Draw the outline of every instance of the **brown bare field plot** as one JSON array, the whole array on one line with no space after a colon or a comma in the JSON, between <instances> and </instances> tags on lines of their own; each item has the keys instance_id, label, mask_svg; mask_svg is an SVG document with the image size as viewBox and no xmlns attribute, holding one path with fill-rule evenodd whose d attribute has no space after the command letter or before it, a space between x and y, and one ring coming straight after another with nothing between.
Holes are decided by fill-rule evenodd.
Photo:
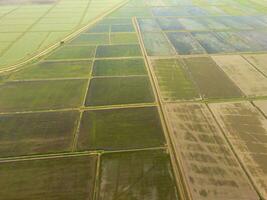
<instances>
[{"instance_id":1,"label":"brown bare field plot","mask_svg":"<svg viewBox=\"0 0 267 200\"><path fill-rule=\"evenodd\" d=\"M245 55L244 57L252 64L267 76L267 54L255 54L251 55Z\"/></svg>"},{"instance_id":2,"label":"brown bare field plot","mask_svg":"<svg viewBox=\"0 0 267 200\"><path fill-rule=\"evenodd\" d=\"M251 96L266 96L267 94L267 78L265 77L259 72L243 58L241 56L237 55L228 55L224 56L212 56L215 61L222 69L237 85L246 95Z\"/></svg>"},{"instance_id":3,"label":"brown bare field plot","mask_svg":"<svg viewBox=\"0 0 267 200\"><path fill-rule=\"evenodd\" d=\"M167 116L170 122L172 138L175 145L175 149L177 157L180 157L184 174L188 185L192 195L193 199L204 200L224 200L228 199L249 200L254 200L259 199L257 195L236 159L218 126L209 110L205 104L195 103L170 103L166 104Z\"/></svg>"},{"instance_id":4,"label":"brown bare field plot","mask_svg":"<svg viewBox=\"0 0 267 200\"><path fill-rule=\"evenodd\" d=\"M236 153L246 169L261 195L262 195L263 199L267 199L267 131L267 120L253 105L248 102L237 102L233 103L227 103L209 104L218 121L222 128L223 128L228 139L232 145Z\"/></svg>"},{"instance_id":5,"label":"brown bare field plot","mask_svg":"<svg viewBox=\"0 0 267 200\"><path fill-rule=\"evenodd\" d=\"M266 117L267 115L267 100L259 100L252 102L263 112Z\"/></svg>"}]
</instances>

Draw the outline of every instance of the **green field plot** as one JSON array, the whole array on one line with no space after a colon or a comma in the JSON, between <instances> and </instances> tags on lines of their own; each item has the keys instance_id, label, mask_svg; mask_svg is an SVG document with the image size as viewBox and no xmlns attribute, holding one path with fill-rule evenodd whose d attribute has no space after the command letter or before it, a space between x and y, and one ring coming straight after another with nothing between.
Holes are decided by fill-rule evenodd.
<instances>
[{"instance_id":1,"label":"green field plot","mask_svg":"<svg viewBox=\"0 0 267 200\"><path fill-rule=\"evenodd\" d=\"M236 51L234 47L231 46L231 44L227 43L213 33L211 32L193 32L192 34L195 39L197 40L206 51L207 52L212 54L219 53L231 53Z\"/></svg>"},{"instance_id":2,"label":"green field plot","mask_svg":"<svg viewBox=\"0 0 267 200\"><path fill-rule=\"evenodd\" d=\"M93 25L95 26L91 27L86 31L84 32L89 33L109 33L110 31L110 25L105 25L107 24L101 25L103 24L96 24L98 25Z\"/></svg>"},{"instance_id":3,"label":"green field plot","mask_svg":"<svg viewBox=\"0 0 267 200\"><path fill-rule=\"evenodd\" d=\"M122 59L118 60L96 60L94 64L93 71L93 76L119 76L138 75L143 75L147 74L147 72L145 68L145 64L143 60L144 59Z\"/></svg>"},{"instance_id":4,"label":"green field plot","mask_svg":"<svg viewBox=\"0 0 267 200\"><path fill-rule=\"evenodd\" d=\"M1 198L7 200L21 199L34 200L56 200L67 199L72 200L76 199L83 200L93 200L94 182L95 181L96 165L97 160L96 156L74 156L70 157L53 158L41 159L36 159L21 161L14 161L1 163L0 168L0 176Z\"/></svg>"},{"instance_id":5,"label":"green field plot","mask_svg":"<svg viewBox=\"0 0 267 200\"><path fill-rule=\"evenodd\" d=\"M95 46L64 46L58 49L47 57L46 59L49 60L66 59L86 59L93 58L95 54L96 48Z\"/></svg>"},{"instance_id":6,"label":"green field plot","mask_svg":"<svg viewBox=\"0 0 267 200\"><path fill-rule=\"evenodd\" d=\"M100 189L97 200L114 200L112 199L121 200L131 199L154 200L179 200L170 163L168 155L161 151L146 151L144 152L121 153L107 154L103 155L100 170L100 181L99 185Z\"/></svg>"},{"instance_id":7,"label":"green field plot","mask_svg":"<svg viewBox=\"0 0 267 200\"><path fill-rule=\"evenodd\" d=\"M136 34L137 33L111 33L110 38L111 40L111 44L138 44L138 38Z\"/></svg>"},{"instance_id":8,"label":"green field plot","mask_svg":"<svg viewBox=\"0 0 267 200\"><path fill-rule=\"evenodd\" d=\"M159 115L155 107L148 107L146 108L129 108L108 110L88 111L84 112L78 137L78 150L116 150L135 149L144 148L164 146L165 142L164 136L160 120Z\"/></svg>"},{"instance_id":9,"label":"green field plot","mask_svg":"<svg viewBox=\"0 0 267 200\"><path fill-rule=\"evenodd\" d=\"M186 64L187 68L187 69L193 77L200 91L203 98L230 98L241 97L242 95L241 91L239 89L227 76L217 65L211 58L207 57L200 57L196 58L185 58L184 60Z\"/></svg>"},{"instance_id":10,"label":"green field plot","mask_svg":"<svg viewBox=\"0 0 267 200\"><path fill-rule=\"evenodd\" d=\"M201 46L189 33L177 32L169 32L171 33L167 33L167 35L172 44L176 50L177 53L182 55L191 54L201 54L205 53L204 49Z\"/></svg>"},{"instance_id":11,"label":"green field plot","mask_svg":"<svg viewBox=\"0 0 267 200\"><path fill-rule=\"evenodd\" d=\"M80 35L70 42L70 44L87 45L98 45L109 44L109 34L82 34Z\"/></svg>"},{"instance_id":12,"label":"green field plot","mask_svg":"<svg viewBox=\"0 0 267 200\"><path fill-rule=\"evenodd\" d=\"M114 24L116 25L112 25L111 28L111 32L135 32L135 30L132 24L121 24L123 25L119 24Z\"/></svg>"},{"instance_id":13,"label":"green field plot","mask_svg":"<svg viewBox=\"0 0 267 200\"><path fill-rule=\"evenodd\" d=\"M87 84L87 80L63 80L59 81L36 81L14 82L8 82L0 86L0 112L18 111L35 110L53 109L60 108L68 108L77 107L81 106L82 102L82 98L85 92Z\"/></svg>"},{"instance_id":14,"label":"green field plot","mask_svg":"<svg viewBox=\"0 0 267 200\"><path fill-rule=\"evenodd\" d=\"M146 19L138 19L138 24L141 31L142 32L157 32L161 31L161 29L159 25L155 19L153 18L148 18Z\"/></svg>"},{"instance_id":15,"label":"green field plot","mask_svg":"<svg viewBox=\"0 0 267 200\"><path fill-rule=\"evenodd\" d=\"M153 60L152 63L153 67L157 80L160 90L160 92L162 96L165 101L186 100L194 99L199 98L199 96L195 86L188 76L188 75L184 69L182 64L178 60L172 59L164 59L160 60Z\"/></svg>"},{"instance_id":16,"label":"green field plot","mask_svg":"<svg viewBox=\"0 0 267 200\"><path fill-rule=\"evenodd\" d=\"M97 24L109 25L120 24L120 25L127 24L132 24L132 19L130 18L111 18L107 17L103 19Z\"/></svg>"},{"instance_id":17,"label":"green field plot","mask_svg":"<svg viewBox=\"0 0 267 200\"><path fill-rule=\"evenodd\" d=\"M176 54L174 49L170 43L168 41L166 36L161 32L145 32L141 35L143 35L143 40L146 50L147 54L150 56L169 56L174 55Z\"/></svg>"},{"instance_id":18,"label":"green field plot","mask_svg":"<svg viewBox=\"0 0 267 200\"><path fill-rule=\"evenodd\" d=\"M150 10L148 8L144 7L134 6L136 7L126 7L126 6L121 8L109 15L109 17L120 18L124 18L141 17L150 17L151 15Z\"/></svg>"},{"instance_id":19,"label":"green field plot","mask_svg":"<svg viewBox=\"0 0 267 200\"><path fill-rule=\"evenodd\" d=\"M267 96L267 78L256 69L250 64L242 57L238 55L228 55L222 56L224 55L220 56L214 56L212 57L215 61L221 68L232 80L247 96Z\"/></svg>"},{"instance_id":20,"label":"green field plot","mask_svg":"<svg viewBox=\"0 0 267 200\"><path fill-rule=\"evenodd\" d=\"M253 54L249 55L244 55L245 59L246 59L252 64L260 71L265 74L266 77L267 75L267 54Z\"/></svg>"},{"instance_id":21,"label":"green field plot","mask_svg":"<svg viewBox=\"0 0 267 200\"><path fill-rule=\"evenodd\" d=\"M92 61L48 61L46 62L42 62L38 63L12 74L10 78L16 80L20 80L27 79L25 80L38 79L61 78L80 77L89 77L92 65Z\"/></svg>"},{"instance_id":22,"label":"green field plot","mask_svg":"<svg viewBox=\"0 0 267 200\"><path fill-rule=\"evenodd\" d=\"M0 115L0 157L39 154L61 152L67 151L71 151L72 141L74 137L74 130L76 126L79 116L79 112L75 111L68 112L51 112L43 113L21 114Z\"/></svg>"},{"instance_id":23,"label":"green field plot","mask_svg":"<svg viewBox=\"0 0 267 200\"><path fill-rule=\"evenodd\" d=\"M176 154L181 159L183 174L185 177L192 195L192 199L199 199L203 200L212 199L216 200L237 199L239 200L258 199L257 193L254 190L247 177L224 137L224 136L217 124L208 108L205 104L195 103L166 103L167 116L170 122L171 132Z\"/></svg>"},{"instance_id":24,"label":"green field plot","mask_svg":"<svg viewBox=\"0 0 267 200\"><path fill-rule=\"evenodd\" d=\"M141 56L141 50L139 46L140 45L131 44L133 45L105 45L99 46L97 47L96 56L97 58L108 57L128 57Z\"/></svg>"},{"instance_id":25,"label":"green field plot","mask_svg":"<svg viewBox=\"0 0 267 200\"><path fill-rule=\"evenodd\" d=\"M144 103L153 102L154 100L153 92L148 78L149 77L143 76L139 77L121 77L99 78L93 78L90 83L89 90L86 100L86 106L95 106L112 105L125 104Z\"/></svg>"},{"instance_id":26,"label":"green field plot","mask_svg":"<svg viewBox=\"0 0 267 200\"><path fill-rule=\"evenodd\" d=\"M267 119L254 107L248 102L235 102L233 103L227 103L209 104L212 110L219 123L223 129L234 150L251 178L262 197L262 199L267 199L267 172L266 168L267 154Z\"/></svg>"}]
</instances>

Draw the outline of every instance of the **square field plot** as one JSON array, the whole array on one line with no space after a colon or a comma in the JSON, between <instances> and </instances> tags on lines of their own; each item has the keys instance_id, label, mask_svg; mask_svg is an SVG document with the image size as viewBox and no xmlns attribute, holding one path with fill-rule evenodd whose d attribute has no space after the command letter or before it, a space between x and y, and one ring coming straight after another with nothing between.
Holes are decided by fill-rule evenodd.
<instances>
[{"instance_id":1,"label":"square field plot","mask_svg":"<svg viewBox=\"0 0 267 200\"><path fill-rule=\"evenodd\" d=\"M0 112L24 111L39 110L43 110L65 108L72 108L81 106L83 97L86 89L87 84L87 80L62 80L58 81L36 81L14 82L8 82L0 86Z\"/></svg>"},{"instance_id":2,"label":"square field plot","mask_svg":"<svg viewBox=\"0 0 267 200\"><path fill-rule=\"evenodd\" d=\"M187 70L189 71L196 83L200 91L202 97L205 98L232 98L241 97L242 93L239 89L217 65L211 58L207 57L198 57L196 58L185 58L184 61L185 61Z\"/></svg>"},{"instance_id":3,"label":"square field plot","mask_svg":"<svg viewBox=\"0 0 267 200\"><path fill-rule=\"evenodd\" d=\"M244 166L262 197L263 200L267 198L267 155L267 120L253 105L248 102L230 102L228 103L224 103L210 104L211 109L216 117L218 122L224 130L225 133L235 152Z\"/></svg>"},{"instance_id":4,"label":"square field plot","mask_svg":"<svg viewBox=\"0 0 267 200\"><path fill-rule=\"evenodd\" d=\"M11 75L11 79L18 80L19 80L28 79L26 80L35 79L63 78L80 77L89 77L92 66L92 61L48 61L46 62L42 62L38 63L26 68L14 73Z\"/></svg>"},{"instance_id":5,"label":"square field plot","mask_svg":"<svg viewBox=\"0 0 267 200\"><path fill-rule=\"evenodd\" d=\"M64 46L59 48L51 54L45 59L49 60L66 59L66 60L77 59L86 59L93 58L95 54L96 47L94 46Z\"/></svg>"},{"instance_id":6,"label":"square field plot","mask_svg":"<svg viewBox=\"0 0 267 200\"><path fill-rule=\"evenodd\" d=\"M253 101L254 105L261 110L261 111L267 118L267 100L256 100L258 101Z\"/></svg>"},{"instance_id":7,"label":"square field plot","mask_svg":"<svg viewBox=\"0 0 267 200\"><path fill-rule=\"evenodd\" d=\"M166 101L187 100L200 98L200 97L196 88L194 84L189 77L189 76L184 68L184 67L180 61L175 59L162 59L160 60L152 60L153 69L155 73L160 90L160 92L164 100Z\"/></svg>"},{"instance_id":8,"label":"square field plot","mask_svg":"<svg viewBox=\"0 0 267 200\"><path fill-rule=\"evenodd\" d=\"M173 47L169 42L167 39L167 37L161 32L144 32L143 35L142 33L144 45L148 56L171 56L176 54L176 53Z\"/></svg>"},{"instance_id":9,"label":"square field plot","mask_svg":"<svg viewBox=\"0 0 267 200\"><path fill-rule=\"evenodd\" d=\"M79 116L79 112L75 111L69 112L49 112L43 113L21 114L0 115L0 157L12 156L27 155L35 154L54 153L58 152L71 151L71 148L74 136L74 132Z\"/></svg>"},{"instance_id":10,"label":"square field plot","mask_svg":"<svg viewBox=\"0 0 267 200\"><path fill-rule=\"evenodd\" d=\"M142 56L141 50L139 46L140 45L136 45L132 44L134 45L108 45L98 46L97 49L96 56L97 58L108 57L131 57Z\"/></svg>"},{"instance_id":11,"label":"square field plot","mask_svg":"<svg viewBox=\"0 0 267 200\"><path fill-rule=\"evenodd\" d=\"M80 34L80 35L71 41L70 44L77 45L98 45L109 44L109 34Z\"/></svg>"},{"instance_id":12,"label":"square field plot","mask_svg":"<svg viewBox=\"0 0 267 200\"><path fill-rule=\"evenodd\" d=\"M241 56L237 55L226 55L224 56L214 56L212 57L215 61L221 68L232 80L247 96L267 96L267 78L256 69L246 60Z\"/></svg>"},{"instance_id":13,"label":"square field plot","mask_svg":"<svg viewBox=\"0 0 267 200\"><path fill-rule=\"evenodd\" d=\"M170 32L172 33L167 33L167 35L172 44L175 48L177 53L181 55L192 54L201 54L205 53L205 51L201 46L189 33L175 32Z\"/></svg>"},{"instance_id":14,"label":"square field plot","mask_svg":"<svg viewBox=\"0 0 267 200\"><path fill-rule=\"evenodd\" d=\"M183 171L182 172L186 179L193 199L204 200L224 200L228 199L249 200L251 199L256 200L259 198L251 185L247 177L224 137L224 136L208 108L206 104L194 103L168 103L166 106L167 116L169 120L171 129L172 140L174 144L176 155L180 157Z\"/></svg>"},{"instance_id":15,"label":"square field plot","mask_svg":"<svg viewBox=\"0 0 267 200\"><path fill-rule=\"evenodd\" d=\"M113 105L124 104L145 103L154 102L154 97L152 89L150 83L149 78L145 76L138 77L121 77L99 78L95 78L91 79L89 89L86 100L86 106L96 106Z\"/></svg>"},{"instance_id":16,"label":"square field plot","mask_svg":"<svg viewBox=\"0 0 267 200\"><path fill-rule=\"evenodd\" d=\"M136 149L143 148L156 147L163 146L165 143L164 136L159 115L157 111L156 107L147 107L145 108L133 108L115 109L109 110L87 111L83 113L80 130L78 137L78 150L117 150Z\"/></svg>"},{"instance_id":17,"label":"square field plot","mask_svg":"<svg viewBox=\"0 0 267 200\"><path fill-rule=\"evenodd\" d=\"M67 199L72 200L76 199L83 200L93 200L94 186L97 158L96 156L75 156L55 158L25 160L5 162L0 164L0 177L1 199L6 200L12 200L16 199L21 200L56 200Z\"/></svg>"},{"instance_id":18,"label":"square field plot","mask_svg":"<svg viewBox=\"0 0 267 200\"><path fill-rule=\"evenodd\" d=\"M138 75L143 75L147 74L146 68L143 59L128 59L112 60L108 60L104 59L106 60L96 60L94 64L93 71L93 76L119 76Z\"/></svg>"},{"instance_id":19,"label":"square field plot","mask_svg":"<svg viewBox=\"0 0 267 200\"><path fill-rule=\"evenodd\" d=\"M141 152L118 153L110 154L104 154L102 157L100 171L100 178L98 200L115 200L113 199L122 200L138 199L147 200L178 200L178 196L172 171L168 155L162 151L145 151Z\"/></svg>"}]
</instances>

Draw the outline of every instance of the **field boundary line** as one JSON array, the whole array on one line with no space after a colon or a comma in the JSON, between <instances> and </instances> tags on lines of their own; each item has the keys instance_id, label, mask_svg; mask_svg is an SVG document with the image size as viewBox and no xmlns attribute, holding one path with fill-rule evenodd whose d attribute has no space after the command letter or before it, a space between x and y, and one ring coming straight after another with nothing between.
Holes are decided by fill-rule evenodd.
<instances>
[{"instance_id":1,"label":"field boundary line","mask_svg":"<svg viewBox=\"0 0 267 200\"><path fill-rule=\"evenodd\" d=\"M4 69L0 69L0 74L6 72L8 72L23 66L31 61L32 61L45 55L60 46L61 46L62 41L64 43L72 39L99 21L119 8L123 6L131 0L123 0L123 1L103 14L99 16L97 16L94 20L90 22L86 25L79 29L71 33L64 38L59 42L55 43L38 53L27 59L26 60L16 64L4 67L2 68Z\"/></svg>"},{"instance_id":2,"label":"field boundary line","mask_svg":"<svg viewBox=\"0 0 267 200\"><path fill-rule=\"evenodd\" d=\"M174 173L175 178L177 185L177 190L178 194L182 200L185 199L191 199L189 191L185 181L185 177L183 175L181 171L181 166L180 161L176 158L173 144L171 140L170 132L169 131L170 129L167 123L167 120L164 113L163 103L161 100L159 90L157 87L156 82L156 78L153 73L151 66L151 64L147 55L139 26L138 27L138 22L136 17L135 16L132 20L136 31L138 36L139 44L140 42L141 50L143 55L150 80L152 86L156 101L157 102L159 106L158 107L160 117L164 131L163 130L167 144Z\"/></svg>"},{"instance_id":3,"label":"field boundary line","mask_svg":"<svg viewBox=\"0 0 267 200\"><path fill-rule=\"evenodd\" d=\"M244 165L242 161L235 150L234 146L228 138L225 132L225 131L217 119L215 115L210 107L208 103L206 103L206 106L211 114L217 125L221 131L226 141L232 152L237 160L243 171L247 177L248 180L252 187L255 191L257 195L258 195L260 199L264 199L261 195L260 191L258 190L254 180L253 179L248 171L248 170L245 165Z\"/></svg>"}]
</instances>

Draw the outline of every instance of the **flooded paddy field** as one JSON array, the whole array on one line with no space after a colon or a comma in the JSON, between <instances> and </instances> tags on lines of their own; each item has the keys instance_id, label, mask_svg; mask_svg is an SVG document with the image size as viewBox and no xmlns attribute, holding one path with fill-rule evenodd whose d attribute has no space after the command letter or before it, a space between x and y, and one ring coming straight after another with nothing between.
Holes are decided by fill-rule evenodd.
<instances>
[{"instance_id":1,"label":"flooded paddy field","mask_svg":"<svg viewBox=\"0 0 267 200\"><path fill-rule=\"evenodd\" d=\"M266 63L267 39L267 1L199 0L97 0L26 1L4 5L0 1L0 188L0 200L115 200L263 200L267 198L266 168L267 73Z\"/></svg>"}]
</instances>

